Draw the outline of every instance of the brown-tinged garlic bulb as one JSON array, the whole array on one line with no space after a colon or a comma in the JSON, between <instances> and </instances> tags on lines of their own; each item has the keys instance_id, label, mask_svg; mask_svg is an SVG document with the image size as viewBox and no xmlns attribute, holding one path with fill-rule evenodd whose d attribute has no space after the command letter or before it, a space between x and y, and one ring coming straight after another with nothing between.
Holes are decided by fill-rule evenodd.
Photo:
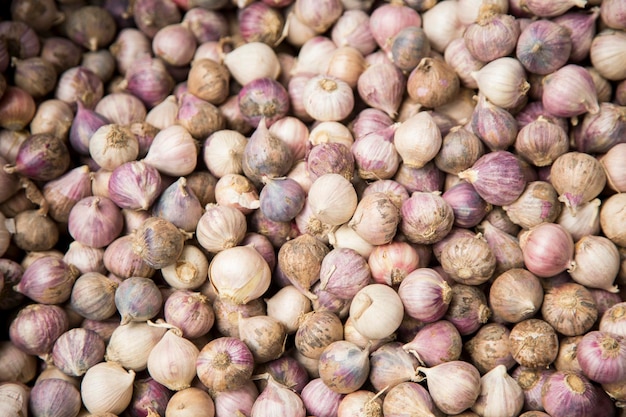
<instances>
[{"instance_id":1,"label":"brown-tinged garlic bulb","mask_svg":"<svg viewBox=\"0 0 626 417\"><path fill-rule=\"evenodd\" d=\"M278 253L278 266L291 283L297 288L306 294L318 279L322 260L330 250L323 242L309 234L306 233L288 241L282 245Z\"/></svg>"},{"instance_id":2,"label":"brown-tinged garlic bulb","mask_svg":"<svg viewBox=\"0 0 626 417\"><path fill-rule=\"evenodd\" d=\"M157 217L149 217L135 232L133 238L133 251L143 259L147 264L153 268L161 268L171 264L178 259L183 250L185 237L183 233L170 222L164 219Z\"/></svg>"},{"instance_id":3,"label":"brown-tinged garlic bulb","mask_svg":"<svg viewBox=\"0 0 626 417\"><path fill-rule=\"evenodd\" d=\"M562 201L571 212L575 214L579 205L593 200L604 189L606 182L606 175L601 163L594 157L588 154L577 152L568 152L557 158L552 165L550 171L550 180L555 189L559 194L559 201Z\"/></svg>"},{"instance_id":4,"label":"brown-tinged garlic bulb","mask_svg":"<svg viewBox=\"0 0 626 417\"><path fill-rule=\"evenodd\" d=\"M425 107L432 108L439 107L451 101L458 94L460 86L460 81L453 68L442 59L426 57L422 59L418 65L410 74L407 83L407 88L409 96Z\"/></svg>"}]
</instances>

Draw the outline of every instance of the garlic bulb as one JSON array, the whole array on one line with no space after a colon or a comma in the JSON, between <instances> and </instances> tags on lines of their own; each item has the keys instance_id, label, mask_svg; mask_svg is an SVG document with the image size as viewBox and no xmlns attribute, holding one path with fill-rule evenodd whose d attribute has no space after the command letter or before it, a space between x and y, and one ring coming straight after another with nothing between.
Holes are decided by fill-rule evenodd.
<instances>
[{"instance_id":1,"label":"garlic bulb","mask_svg":"<svg viewBox=\"0 0 626 417\"><path fill-rule=\"evenodd\" d=\"M267 386L259 396L253 405L250 416L255 417L280 416L283 415L291 417L306 417L306 410L302 400L299 395L294 392L287 387L275 381L273 378L269 377Z\"/></svg>"},{"instance_id":2,"label":"garlic bulb","mask_svg":"<svg viewBox=\"0 0 626 417\"><path fill-rule=\"evenodd\" d=\"M490 62L476 72L471 73L478 85L480 91L495 105L505 108L510 108L514 107L524 100L527 93L531 86L526 79L525 71L521 63L514 58L508 57L503 57Z\"/></svg>"},{"instance_id":3,"label":"garlic bulb","mask_svg":"<svg viewBox=\"0 0 626 417\"><path fill-rule=\"evenodd\" d=\"M317 75L312 78L305 84L303 93L305 110L313 119L321 121L339 121L348 117L352 111L355 103L354 94L349 84L338 78L326 75Z\"/></svg>"},{"instance_id":4,"label":"garlic bulb","mask_svg":"<svg viewBox=\"0 0 626 417\"><path fill-rule=\"evenodd\" d=\"M230 299L236 303L243 304L260 297L269 287L271 280L271 271L267 262L253 247L245 246L236 246L221 251L216 254L209 265L209 279L219 295Z\"/></svg>"},{"instance_id":5,"label":"garlic bulb","mask_svg":"<svg viewBox=\"0 0 626 417\"><path fill-rule=\"evenodd\" d=\"M246 232L246 224L244 214L237 208L225 205L215 204L208 204L205 209L205 212L199 220L196 230L196 237L203 248L210 252L218 252L222 250L236 246L243 238Z\"/></svg>"},{"instance_id":6,"label":"garlic bulb","mask_svg":"<svg viewBox=\"0 0 626 417\"><path fill-rule=\"evenodd\" d=\"M339 174L329 173L321 176L316 179L311 186L308 197L308 202L311 206L314 214L321 222L338 226L350 220L357 206L357 195L353 185L346 178Z\"/></svg>"},{"instance_id":7,"label":"garlic bulb","mask_svg":"<svg viewBox=\"0 0 626 417\"><path fill-rule=\"evenodd\" d=\"M501 364L496 367L482 376L480 393L475 403L471 409L483 417L515 417L519 414L524 404L524 395L522 389L515 380L507 372L506 366Z\"/></svg>"},{"instance_id":8,"label":"garlic bulb","mask_svg":"<svg viewBox=\"0 0 626 417\"><path fill-rule=\"evenodd\" d=\"M437 155L442 144L442 135L432 116L427 112L421 111L403 122L400 125L394 132L394 144L397 151L400 155L404 164L416 168L420 168L433 159Z\"/></svg>"},{"instance_id":9,"label":"garlic bulb","mask_svg":"<svg viewBox=\"0 0 626 417\"><path fill-rule=\"evenodd\" d=\"M224 57L224 63L232 76L239 84L244 85L255 79L266 77L276 79L280 72L280 64L277 56L273 49L268 45L261 42L249 42L238 47ZM254 62L254 65L249 65L250 62Z\"/></svg>"},{"instance_id":10,"label":"garlic bulb","mask_svg":"<svg viewBox=\"0 0 626 417\"><path fill-rule=\"evenodd\" d=\"M575 244L574 265L569 271L570 275L574 281L590 288L598 288L613 292L617 292L618 288L613 284L620 268L620 255L617 246L610 240L603 236L597 236L589 235L582 238Z\"/></svg>"},{"instance_id":11,"label":"garlic bulb","mask_svg":"<svg viewBox=\"0 0 626 417\"><path fill-rule=\"evenodd\" d=\"M81 395L84 406L92 414L104 413L121 414L130 403L133 391L133 384L135 377L135 372L131 370L127 371L116 362L101 362L90 368L85 374L81 383Z\"/></svg>"},{"instance_id":12,"label":"garlic bulb","mask_svg":"<svg viewBox=\"0 0 626 417\"><path fill-rule=\"evenodd\" d=\"M480 373L473 365L467 362L457 360L455 361L444 362L431 368L425 368L419 367L418 371L426 375L428 389L433 401L438 408L445 413L454 415L458 414L472 406L480 393Z\"/></svg>"},{"instance_id":13,"label":"garlic bulb","mask_svg":"<svg viewBox=\"0 0 626 417\"><path fill-rule=\"evenodd\" d=\"M390 287L383 284L370 284L358 292L355 296L350 306L350 316L357 331L369 339L382 339L391 335L401 324L404 313L404 307L401 300L396 291Z\"/></svg>"},{"instance_id":14,"label":"garlic bulb","mask_svg":"<svg viewBox=\"0 0 626 417\"><path fill-rule=\"evenodd\" d=\"M457 14L458 5L458 1L452 0L440 1L422 15L423 23L423 28L430 42L432 49L439 52L443 52L451 41L462 36L465 29L465 25L460 20Z\"/></svg>"},{"instance_id":15,"label":"garlic bulb","mask_svg":"<svg viewBox=\"0 0 626 417\"><path fill-rule=\"evenodd\" d=\"M152 349L148 357L147 368L152 378L169 389L175 391L179 391L190 387L192 381L196 374L196 360L200 350L190 341L182 337L182 332L176 328L171 328Z\"/></svg>"},{"instance_id":16,"label":"garlic bulb","mask_svg":"<svg viewBox=\"0 0 626 417\"><path fill-rule=\"evenodd\" d=\"M165 281L172 287L176 289L182 289L187 290L196 289L203 285L206 281L208 276L208 267L209 263L205 254L198 248L190 244L186 244L180 256L176 262L161 268L161 273Z\"/></svg>"},{"instance_id":17,"label":"garlic bulb","mask_svg":"<svg viewBox=\"0 0 626 417\"><path fill-rule=\"evenodd\" d=\"M357 234L369 243L373 245L380 245L390 243L395 235L397 227L400 221L400 213L398 209L391 199L384 192L374 192L362 197L357 206L353 216L348 225L355 230Z\"/></svg>"},{"instance_id":18,"label":"garlic bulb","mask_svg":"<svg viewBox=\"0 0 626 417\"><path fill-rule=\"evenodd\" d=\"M287 285L279 290L270 298L265 300L267 308L267 315L279 321L285 328L288 333L293 333L297 330L301 316L311 311L311 302L302 292L292 285Z\"/></svg>"},{"instance_id":19,"label":"garlic bulb","mask_svg":"<svg viewBox=\"0 0 626 417\"><path fill-rule=\"evenodd\" d=\"M194 417L200 415L207 417L215 417L215 406L214 402L208 393L200 388L191 387L177 392L169 399L165 412L165 416L170 417ZM148 410L148 416L151 416L151 412Z\"/></svg>"},{"instance_id":20,"label":"garlic bulb","mask_svg":"<svg viewBox=\"0 0 626 417\"><path fill-rule=\"evenodd\" d=\"M112 333L106 349L106 353L105 360L117 363L127 369L139 372L146 369L148 357L152 349L164 335L167 329L162 327L150 326L145 322L131 322L123 326L118 326Z\"/></svg>"},{"instance_id":21,"label":"garlic bulb","mask_svg":"<svg viewBox=\"0 0 626 417\"><path fill-rule=\"evenodd\" d=\"M0 384L0 414L4 416L16 417L28 415L28 408L30 391L28 387L23 384L14 382Z\"/></svg>"},{"instance_id":22,"label":"garlic bulb","mask_svg":"<svg viewBox=\"0 0 626 417\"><path fill-rule=\"evenodd\" d=\"M213 133L205 140L202 151L202 157L210 173L219 178L228 174L238 174L242 173L242 156L248 139L241 133L235 130L223 129Z\"/></svg>"}]
</instances>

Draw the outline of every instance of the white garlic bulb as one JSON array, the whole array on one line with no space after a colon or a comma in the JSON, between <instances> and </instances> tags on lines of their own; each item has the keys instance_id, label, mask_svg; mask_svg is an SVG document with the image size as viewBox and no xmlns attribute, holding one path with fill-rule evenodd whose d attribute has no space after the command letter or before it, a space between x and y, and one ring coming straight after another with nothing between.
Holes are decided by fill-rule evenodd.
<instances>
[{"instance_id":1,"label":"white garlic bulb","mask_svg":"<svg viewBox=\"0 0 626 417\"><path fill-rule=\"evenodd\" d=\"M190 387L192 381L196 374L196 360L200 350L190 341L182 337L182 332L176 328L171 328L163 337L151 351L148 358L147 367L148 371L153 379L161 384L174 391L178 391Z\"/></svg>"},{"instance_id":2,"label":"white garlic bulb","mask_svg":"<svg viewBox=\"0 0 626 417\"><path fill-rule=\"evenodd\" d=\"M88 411L93 414L106 413L119 414L127 408L131 401L133 390L133 384L135 377L135 372L131 370L127 371L116 362L101 362L88 369L83 378L81 385L81 395L83 403Z\"/></svg>"}]
</instances>

